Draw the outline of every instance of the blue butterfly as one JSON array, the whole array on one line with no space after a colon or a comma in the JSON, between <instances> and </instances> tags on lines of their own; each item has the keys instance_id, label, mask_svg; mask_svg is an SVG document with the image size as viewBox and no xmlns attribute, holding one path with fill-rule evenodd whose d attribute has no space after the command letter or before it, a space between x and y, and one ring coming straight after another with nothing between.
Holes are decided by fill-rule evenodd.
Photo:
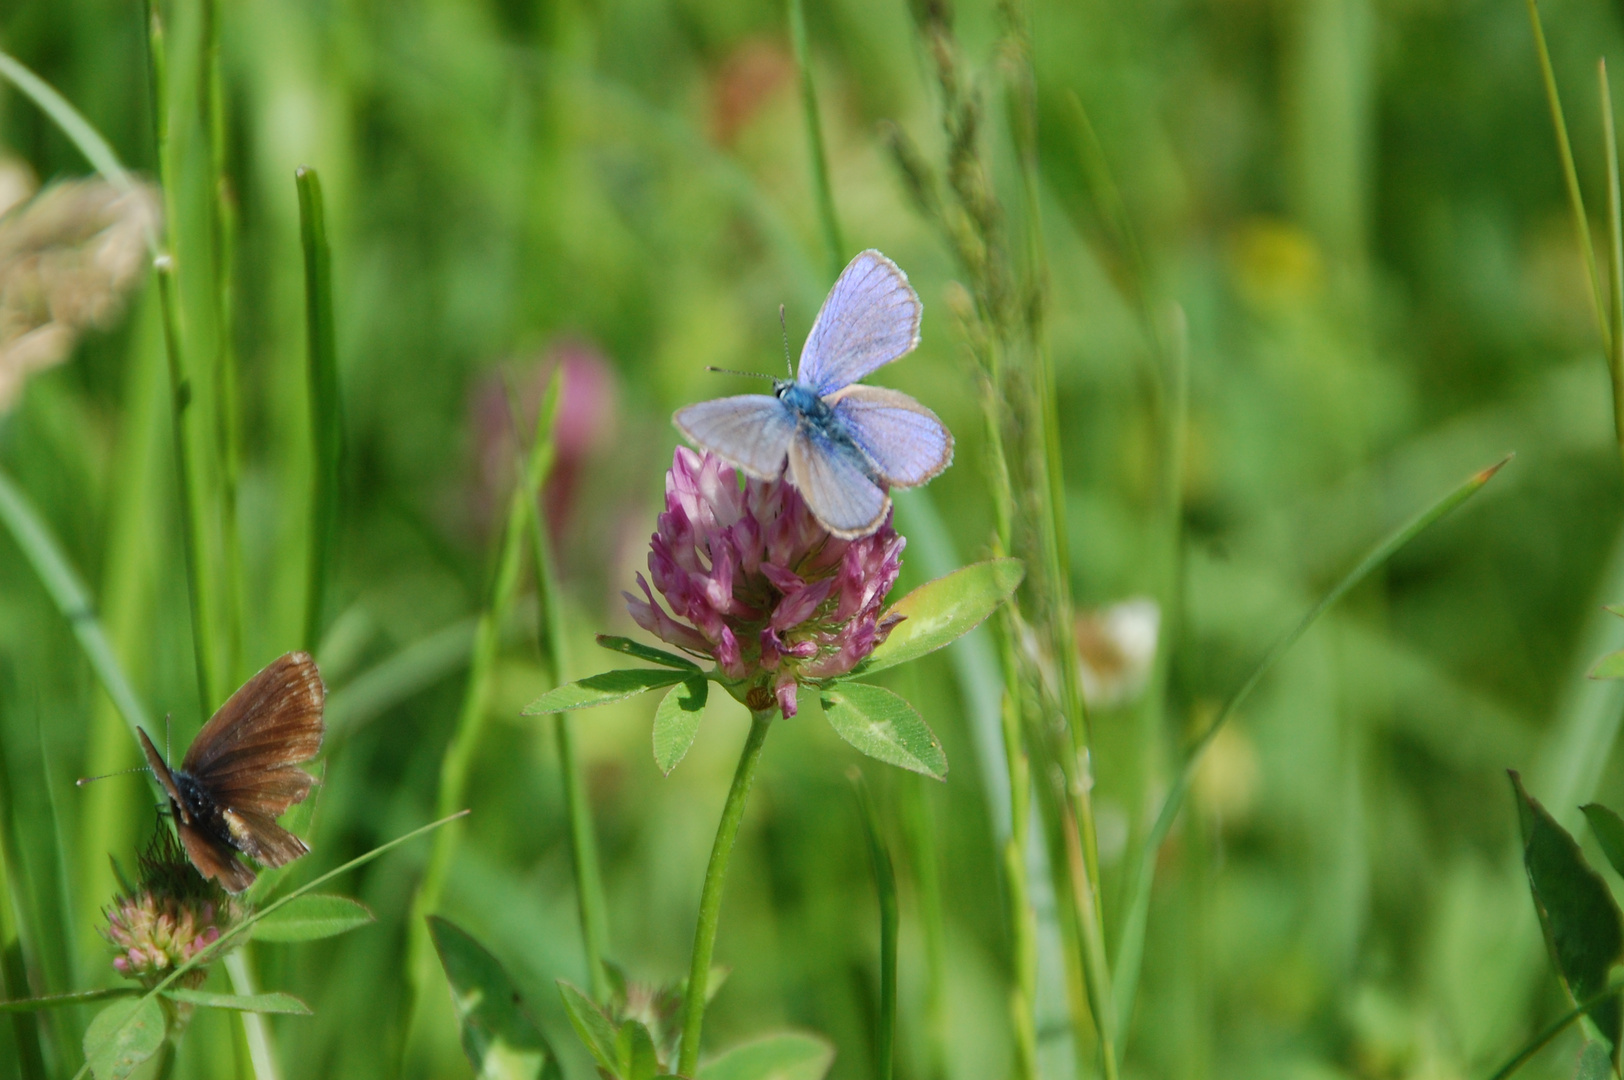
<instances>
[{"instance_id":1,"label":"blue butterfly","mask_svg":"<svg viewBox=\"0 0 1624 1080\"><path fill-rule=\"evenodd\" d=\"M856 256L839 277L823 305L804 346L796 379L774 379L773 395L738 395L688 406L675 413L674 423L686 438L751 476L770 481L786 473L817 519L837 537L851 539L872 533L883 522L890 505L889 489L919 486L943 471L953 460L953 436L934 413L900 391L856 384L865 375L907 354L918 344L922 305L904 273L885 255L869 249Z\"/></svg>"}]
</instances>

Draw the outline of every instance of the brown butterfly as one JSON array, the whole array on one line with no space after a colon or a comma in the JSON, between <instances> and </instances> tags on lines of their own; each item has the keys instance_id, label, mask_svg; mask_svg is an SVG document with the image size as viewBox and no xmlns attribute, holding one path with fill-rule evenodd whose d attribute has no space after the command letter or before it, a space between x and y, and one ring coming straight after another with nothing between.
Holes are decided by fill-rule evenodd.
<instances>
[{"instance_id":1,"label":"brown butterfly","mask_svg":"<svg viewBox=\"0 0 1624 1080\"><path fill-rule=\"evenodd\" d=\"M179 836L192 863L205 878L215 878L231 893L241 892L254 882L256 873L236 858L238 851L269 867L279 867L309 852L304 841L276 824L276 818L308 795L315 778L297 766L318 754L324 734L323 713L325 689L314 661L307 653L293 651L272 662L241 687L202 728L178 768L170 769L144 730L138 729L151 772L167 792Z\"/></svg>"}]
</instances>

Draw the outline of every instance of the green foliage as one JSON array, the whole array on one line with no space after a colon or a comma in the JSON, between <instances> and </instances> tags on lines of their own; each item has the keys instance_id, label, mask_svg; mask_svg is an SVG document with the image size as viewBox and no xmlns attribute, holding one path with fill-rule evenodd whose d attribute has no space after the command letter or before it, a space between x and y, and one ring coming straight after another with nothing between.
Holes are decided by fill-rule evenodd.
<instances>
[{"instance_id":1,"label":"green foliage","mask_svg":"<svg viewBox=\"0 0 1624 1080\"><path fill-rule=\"evenodd\" d=\"M1624 876L1624 820L1614 811L1598 803L1590 803L1581 808L1606 858L1615 871Z\"/></svg>"},{"instance_id":2,"label":"green foliage","mask_svg":"<svg viewBox=\"0 0 1624 1080\"><path fill-rule=\"evenodd\" d=\"M84 1037L84 1053L96 1080L123 1080L162 1049L166 1036L164 1013L158 1002L148 996L136 1000L118 1001L102 1009L89 1024Z\"/></svg>"},{"instance_id":3,"label":"green foliage","mask_svg":"<svg viewBox=\"0 0 1624 1080\"><path fill-rule=\"evenodd\" d=\"M654 759L663 774L668 775L687 753L696 735L708 695L708 682L702 677L692 677L679 684L666 694L656 711L653 724L653 745Z\"/></svg>"},{"instance_id":4,"label":"green foliage","mask_svg":"<svg viewBox=\"0 0 1624 1080\"><path fill-rule=\"evenodd\" d=\"M973 564L917 588L890 607L886 615L903 617L857 672L861 674L875 672L922 657L945 646L976 627L1013 594L1025 575L1021 561L1008 558Z\"/></svg>"},{"instance_id":5,"label":"green foliage","mask_svg":"<svg viewBox=\"0 0 1624 1080\"><path fill-rule=\"evenodd\" d=\"M697 1080L823 1080L835 1058L835 1049L826 1039L806 1033L790 1032L763 1036L732 1047L701 1067Z\"/></svg>"},{"instance_id":6,"label":"green foliage","mask_svg":"<svg viewBox=\"0 0 1624 1080\"><path fill-rule=\"evenodd\" d=\"M568 1017L577 1034L594 1059L606 1080L652 1080L662 1072L653 1039L646 1025L632 1017L617 1022L585 994L565 980L559 980L558 984Z\"/></svg>"},{"instance_id":7,"label":"green foliage","mask_svg":"<svg viewBox=\"0 0 1624 1080\"><path fill-rule=\"evenodd\" d=\"M697 671L699 666L687 658L625 638L611 635L598 634L595 639L598 644L605 649L630 655L655 663L683 670Z\"/></svg>"},{"instance_id":8,"label":"green foliage","mask_svg":"<svg viewBox=\"0 0 1624 1080\"><path fill-rule=\"evenodd\" d=\"M449 984L460 1027L463 1048L479 1080L550 1080L559 1076L558 1061L544 1035L528 1013L521 996L501 964L479 942L448 920L430 915L429 929Z\"/></svg>"},{"instance_id":9,"label":"green foliage","mask_svg":"<svg viewBox=\"0 0 1624 1080\"><path fill-rule=\"evenodd\" d=\"M172 1001L199 1007L245 1012L266 1013L305 1016L313 1015L308 1005L288 993L272 992L249 995L219 993L183 988L171 988L163 992L164 997Z\"/></svg>"},{"instance_id":10,"label":"green foliage","mask_svg":"<svg viewBox=\"0 0 1624 1080\"><path fill-rule=\"evenodd\" d=\"M684 681L688 676L681 670L621 669L606 672L558 687L533 701L523 709L523 715L541 715L549 713L571 711L603 705Z\"/></svg>"},{"instance_id":11,"label":"green foliage","mask_svg":"<svg viewBox=\"0 0 1624 1080\"><path fill-rule=\"evenodd\" d=\"M1523 858L1531 890L1554 966L1575 1002L1584 1002L1606 991L1610 971L1624 956L1624 917L1603 879L1589 866L1571 835L1523 788L1519 774L1510 772L1523 842ZM1604 1035L1617 1046L1624 1014L1615 998L1597 1006L1591 1015Z\"/></svg>"},{"instance_id":12,"label":"green foliage","mask_svg":"<svg viewBox=\"0 0 1624 1080\"><path fill-rule=\"evenodd\" d=\"M350 898L334 895L308 894L269 914L255 925L254 934L256 940L268 942L299 942L317 940L339 935L376 921L373 914L366 906Z\"/></svg>"},{"instance_id":13,"label":"green foliage","mask_svg":"<svg viewBox=\"0 0 1624 1080\"><path fill-rule=\"evenodd\" d=\"M1586 1042L1580 1056L1574 1080L1608 1080L1615 1075L1612 1059L1606 1044L1598 1041Z\"/></svg>"},{"instance_id":14,"label":"green foliage","mask_svg":"<svg viewBox=\"0 0 1624 1080\"><path fill-rule=\"evenodd\" d=\"M884 688L850 681L822 690L820 699L825 715L838 735L862 753L877 760L940 780L945 779L948 768L942 745L921 716L907 701Z\"/></svg>"}]
</instances>

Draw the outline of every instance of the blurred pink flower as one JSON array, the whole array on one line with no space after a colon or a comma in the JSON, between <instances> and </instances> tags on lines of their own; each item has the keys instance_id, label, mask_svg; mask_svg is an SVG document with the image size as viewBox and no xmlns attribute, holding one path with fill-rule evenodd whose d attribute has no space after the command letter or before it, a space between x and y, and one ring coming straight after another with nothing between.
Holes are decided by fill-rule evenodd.
<instances>
[{"instance_id":1,"label":"blurred pink flower","mask_svg":"<svg viewBox=\"0 0 1624 1080\"><path fill-rule=\"evenodd\" d=\"M562 369L560 396L554 429L555 459L542 494L543 509L555 542L573 509L584 463L611 440L616 428L618 387L613 368L596 348L580 342L565 342L551 346L541 358L521 367L515 374L518 411L526 426L522 434L527 446L534 432L533 422L554 372ZM505 506L516 470L512 411L505 380L498 376L483 379L474 392L471 408L480 481L475 490L474 518L489 524L498 506Z\"/></svg>"},{"instance_id":2,"label":"blurred pink flower","mask_svg":"<svg viewBox=\"0 0 1624 1080\"><path fill-rule=\"evenodd\" d=\"M875 533L850 541L833 537L813 516L795 489L783 480L748 480L741 490L734 470L716 457L679 447L665 481L666 505L650 543L648 574L670 611L660 605L642 574L636 576L643 598L625 594L634 621L669 644L715 661L726 678L747 685L745 700L753 708L766 708L775 699L785 718L795 715L797 686L803 681L827 679L849 672L883 642L898 619L881 613L885 598L897 579L905 539L894 531L889 518Z\"/></svg>"}]
</instances>

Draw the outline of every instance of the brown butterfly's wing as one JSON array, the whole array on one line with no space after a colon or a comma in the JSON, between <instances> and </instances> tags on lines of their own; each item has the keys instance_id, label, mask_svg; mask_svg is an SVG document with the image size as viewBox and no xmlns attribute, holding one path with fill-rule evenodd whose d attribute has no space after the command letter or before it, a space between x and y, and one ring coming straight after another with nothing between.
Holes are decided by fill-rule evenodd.
<instances>
[{"instance_id":1,"label":"brown butterfly's wing","mask_svg":"<svg viewBox=\"0 0 1624 1080\"><path fill-rule=\"evenodd\" d=\"M229 893L240 893L251 885L256 877L255 872L237 859L236 853L229 844L190 824L177 821L177 828L180 838L190 860L204 878L215 878Z\"/></svg>"},{"instance_id":2,"label":"brown butterfly's wing","mask_svg":"<svg viewBox=\"0 0 1624 1080\"><path fill-rule=\"evenodd\" d=\"M151 772L165 790L171 801L178 819L188 820L184 803L169 768L143 729L137 728L139 738Z\"/></svg>"},{"instance_id":3,"label":"brown butterfly's wing","mask_svg":"<svg viewBox=\"0 0 1624 1080\"><path fill-rule=\"evenodd\" d=\"M223 818L236 846L259 862L269 867L280 867L309 852L309 848L300 838L279 826L272 818L250 811L227 809L223 811Z\"/></svg>"},{"instance_id":4,"label":"brown butterfly's wing","mask_svg":"<svg viewBox=\"0 0 1624 1080\"><path fill-rule=\"evenodd\" d=\"M293 652L278 658L243 685L203 727L189 749L181 767L195 778L221 808L274 821L289 805L305 799L314 781L298 764L316 757L322 742L325 689L314 661L307 653Z\"/></svg>"}]
</instances>

